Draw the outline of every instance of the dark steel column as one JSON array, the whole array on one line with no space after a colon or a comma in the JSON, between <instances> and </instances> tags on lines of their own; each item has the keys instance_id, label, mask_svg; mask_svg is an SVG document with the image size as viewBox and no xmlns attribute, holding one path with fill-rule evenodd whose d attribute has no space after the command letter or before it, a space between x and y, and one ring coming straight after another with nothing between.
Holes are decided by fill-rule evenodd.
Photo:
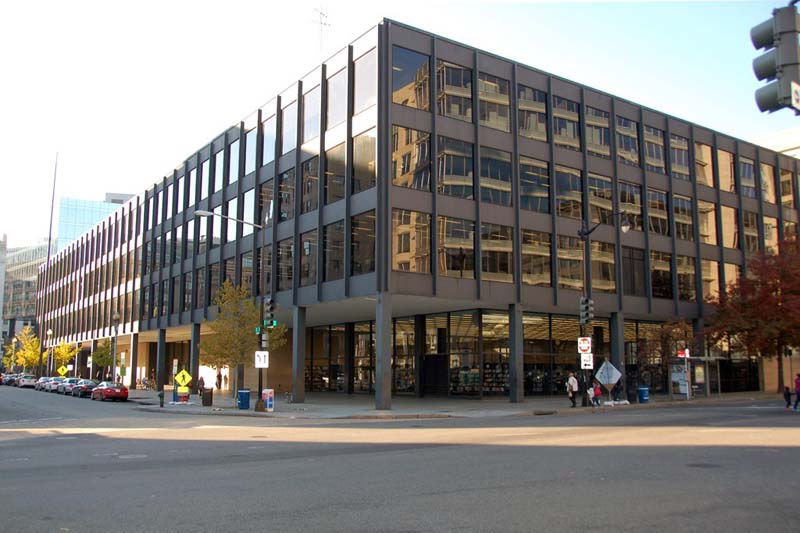
<instances>
[{"instance_id":1,"label":"dark steel column","mask_svg":"<svg viewBox=\"0 0 800 533\"><path fill-rule=\"evenodd\" d=\"M422 369L424 362L425 345L426 321L425 315L415 315L414 320L414 335L415 342L414 347L415 355L414 370L415 394L418 398L423 396L423 389L422 385L423 375Z\"/></svg>"},{"instance_id":2,"label":"dark steel column","mask_svg":"<svg viewBox=\"0 0 800 533\"><path fill-rule=\"evenodd\" d=\"M306 307L295 306L293 310L292 351L292 390L293 402L298 403L304 403L305 395L305 364L306 342Z\"/></svg>"},{"instance_id":3,"label":"dark steel column","mask_svg":"<svg viewBox=\"0 0 800 533\"><path fill-rule=\"evenodd\" d=\"M391 294L387 291L379 291L377 295L375 324L376 328L375 336L376 340L375 347L375 367L376 371L375 382L375 408L379 410L386 410L391 409L392 378L392 317Z\"/></svg>"},{"instance_id":4,"label":"dark steel column","mask_svg":"<svg viewBox=\"0 0 800 533\"><path fill-rule=\"evenodd\" d=\"M157 390L162 391L166 382L166 370L165 366L166 362L166 329L162 328L158 329L157 351L156 376Z\"/></svg>"},{"instance_id":5,"label":"dark steel column","mask_svg":"<svg viewBox=\"0 0 800 533\"><path fill-rule=\"evenodd\" d=\"M136 386L136 376L138 365L138 338L139 334L130 334L130 370L130 388L135 390Z\"/></svg>"},{"instance_id":6,"label":"dark steel column","mask_svg":"<svg viewBox=\"0 0 800 533\"><path fill-rule=\"evenodd\" d=\"M201 326L198 322L191 325L190 352L190 359L189 372L192 377L192 394L196 394L198 392L197 387L197 383L199 380L199 361L200 351L199 347L200 339Z\"/></svg>"},{"instance_id":7,"label":"dark steel column","mask_svg":"<svg viewBox=\"0 0 800 533\"><path fill-rule=\"evenodd\" d=\"M622 375L620 382L624 385L626 382L625 374L624 347L624 314L620 312L611 313L610 326L610 341L611 363L619 370ZM624 399L624 393L619 396Z\"/></svg>"},{"instance_id":8,"label":"dark steel column","mask_svg":"<svg viewBox=\"0 0 800 533\"><path fill-rule=\"evenodd\" d=\"M509 395L511 403L520 403L524 401L524 357L523 334L523 316L521 304L517 303L509 305L510 342L509 381L510 388Z\"/></svg>"}]
</instances>

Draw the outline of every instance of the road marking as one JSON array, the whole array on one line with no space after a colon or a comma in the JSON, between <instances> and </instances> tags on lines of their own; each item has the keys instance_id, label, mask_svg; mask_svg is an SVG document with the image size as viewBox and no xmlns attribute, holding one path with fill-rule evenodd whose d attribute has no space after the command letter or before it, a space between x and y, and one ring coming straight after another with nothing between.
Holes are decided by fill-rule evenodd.
<instances>
[{"instance_id":1,"label":"road marking","mask_svg":"<svg viewBox=\"0 0 800 533\"><path fill-rule=\"evenodd\" d=\"M0 460L0 462L22 462L29 461L29 458L25 457L21 458L16 458L4 459Z\"/></svg>"},{"instance_id":2,"label":"road marking","mask_svg":"<svg viewBox=\"0 0 800 533\"><path fill-rule=\"evenodd\" d=\"M118 458L121 459L136 459L145 458L148 456L144 454L130 454L128 455L119 455Z\"/></svg>"},{"instance_id":3,"label":"road marking","mask_svg":"<svg viewBox=\"0 0 800 533\"><path fill-rule=\"evenodd\" d=\"M0 425L14 424L18 423L39 422L51 421L58 420L76 420L75 418L55 417L46 417L48 418L28 419L23 419L6 421L0 422Z\"/></svg>"},{"instance_id":4,"label":"road marking","mask_svg":"<svg viewBox=\"0 0 800 533\"><path fill-rule=\"evenodd\" d=\"M267 447L263 446L250 446L246 448L249 449L254 450L259 449L264 449Z\"/></svg>"},{"instance_id":5,"label":"road marking","mask_svg":"<svg viewBox=\"0 0 800 533\"><path fill-rule=\"evenodd\" d=\"M91 455L94 457L99 457L116 456L119 454L115 452L112 453L98 453Z\"/></svg>"}]
</instances>

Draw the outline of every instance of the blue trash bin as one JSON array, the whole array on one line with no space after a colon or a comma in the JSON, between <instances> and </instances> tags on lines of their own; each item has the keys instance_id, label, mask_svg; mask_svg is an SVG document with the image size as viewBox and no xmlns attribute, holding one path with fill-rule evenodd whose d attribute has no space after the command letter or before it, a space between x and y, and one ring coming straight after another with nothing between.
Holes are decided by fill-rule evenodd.
<instances>
[{"instance_id":1,"label":"blue trash bin","mask_svg":"<svg viewBox=\"0 0 800 533\"><path fill-rule=\"evenodd\" d=\"M640 386L638 389L638 399L639 403L648 403L649 399L649 387L644 386Z\"/></svg>"},{"instance_id":2,"label":"blue trash bin","mask_svg":"<svg viewBox=\"0 0 800 533\"><path fill-rule=\"evenodd\" d=\"M177 388L178 388L177 384L174 384L173 387L173 399L172 401L176 403L178 402L178 393Z\"/></svg>"},{"instance_id":3,"label":"blue trash bin","mask_svg":"<svg viewBox=\"0 0 800 533\"><path fill-rule=\"evenodd\" d=\"M237 390L237 405L240 410L248 410L250 405L250 390Z\"/></svg>"}]
</instances>

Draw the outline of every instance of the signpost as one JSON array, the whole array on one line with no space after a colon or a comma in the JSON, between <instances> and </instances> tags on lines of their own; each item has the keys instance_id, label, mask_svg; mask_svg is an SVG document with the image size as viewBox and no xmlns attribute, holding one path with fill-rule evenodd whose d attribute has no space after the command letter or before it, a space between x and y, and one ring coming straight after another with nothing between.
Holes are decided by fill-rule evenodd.
<instances>
[{"instance_id":1,"label":"signpost","mask_svg":"<svg viewBox=\"0 0 800 533\"><path fill-rule=\"evenodd\" d=\"M183 387L187 386L191 381L192 377L186 370L182 370L181 372L175 375L174 380L178 384Z\"/></svg>"},{"instance_id":2,"label":"signpost","mask_svg":"<svg viewBox=\"0 0 800 533\"><path fill-rule=\"evenodd\" d=\"M581 361L581 369L586 370L591 370L594 368L593 363L593 353L580 353Z\"/></svg>"},{"instance_id":3,"label":"signpost","mask_svg":"<svg viewBox=\"0 0 800 533\"><path fill-rule=\"evenodd\" d=\"M606 389L609 393L609 398L611 401L611 391L614 386L618 382L622 375L621 372L608 361L605 361L598 371L596 372L595 377Z\"/></svg>"},{"instance_id":4,"label":"signpost","mask_svg":"<svg viewBox=\"0 0 800 533\"><path fill-rule=\"evenodd\" d=\"M68 371L68 370L65 366L61 365L57 370L58 374L62 377L66 375Z\"/></svg>"},{"instance_id":5,"label":"signpost","mask_svg":"<svg viewBox=\"0 0 800 533\"><path fill-rule=\"evenodd\" d=\"M255 368L261 369L262 368L269 368L269 351L255 351Z\"/></svg>"}]
</instances>

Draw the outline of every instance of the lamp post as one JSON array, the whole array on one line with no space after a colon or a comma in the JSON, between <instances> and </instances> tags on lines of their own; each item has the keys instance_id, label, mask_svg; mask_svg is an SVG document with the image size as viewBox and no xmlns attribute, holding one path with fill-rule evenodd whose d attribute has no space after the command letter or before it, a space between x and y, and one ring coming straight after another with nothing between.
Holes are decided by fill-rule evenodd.
<instances>
[{"instance_id":1,"label":"lamp post","mask_svg":"<svg viewBox=\"0 0 800 533\"><path fill-rule=\"evenodd\" d=\"M46 331L47 338L46 343L47 341L48 361L48 368L56 369L53 361L52 360L52 355L51 338L53 334L53 330L49 328ZM40 360L41 358L41 351L40 353ZM40 368L41 366L41 360L40 362Z\"/></svg>"},{"instance_id":2,"label":"lamp post","mask_svg":"<svg viewBox=\"0 0 800 533\"><path fill-rule=\"evenodd\" d=\"M13 358L11 366L11 372L14 372L14 367L17 366L17 353L19 346L20 342L16 335L13 339ZM41 352L40 354L40 359L41 357Z\"/></svg>"},{"instance_id":3,"label":"lamp post","mask_svg":"<svg viewBox=\"0 0 800 533\"><path fill-rule=\"evenodd\" d=\"M118 328L120 321L120 315L116 310L112 316L112 321L114 329L114 335L112 345L112 381L116 383L117 350L117 342Z\"/></svg>"},{"instance_id":4,"label":"lamp post","mask_svg":"<svg viewBox=\"0 0 800 533\"><path fill-rule=\"evenodd\" d=\"M581 303L588 302L588 308L593 310L593 304L591 301L591 288L589 282L591 271L591 234L605 221L597 222L590 228L587 221L585 219L581 221L581 227L577 234L584 244L584 256L585 266L583 280L583 286ZM620 217L620 229L623 233L627 233L631 227L626 217L624 212L618 211L610 214L608 218L613 220L614 217ZM588 406L588 381L585 368L582 372L584 387L584 393L582 396L582 406ZM591 311L592 316L581 317L580 328L580 333L581 337L586 336L586 323L593 318L593 311Z\"/></svg>"},{"instance_id":5,"label":"lamp post","mask_svg":"<svg viewBox=\"0 0 800 533\"><path fill-rule=\"evenodd\" d=\"M263 255L266 243L266 225L257 224L206 210L194 210L195 217L208 217L215 216L248 225L261 231L261 254ZM258 275L259 285L262 301L266 293L264 269L265 261L263 257L258 262L259 266L259 270L256 274ZM264 411L264 405L261 396L261 392L263 385L263 374L262 369L258 369L258 398L255 403L254 410L259 411ZM264 301L259 303L259 316L260 326L264 328ZM266 349L266 339L263 333L259 341L262 349Z\"/></svg>"}]
</instances>

